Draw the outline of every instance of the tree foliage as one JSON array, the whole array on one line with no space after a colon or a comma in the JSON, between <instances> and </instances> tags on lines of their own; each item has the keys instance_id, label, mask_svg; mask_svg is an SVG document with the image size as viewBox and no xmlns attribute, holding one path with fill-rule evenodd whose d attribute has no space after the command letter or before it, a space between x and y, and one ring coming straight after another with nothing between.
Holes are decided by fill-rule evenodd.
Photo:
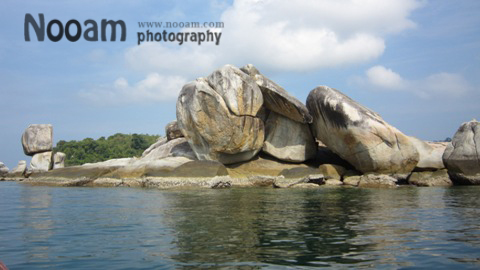
<instances>
[{"instance_id":1,"label":"tree foliage","mask_svg":"<svg viewBox=\"0 0 480 270\"><path fill-rule=\"evenodd\" d=\"M101 137L96 140L90 138L86 138L80 141L68 141L60 140L54 149L55 152L62 152L66 154L65 166L69 166L80 165L86 163L98 162L116 158L121 158L139 156L152 144L156 142L160 136L156 135L134 134L124 134L118 133L107 138Z\"/></svg>"}]
</instances>

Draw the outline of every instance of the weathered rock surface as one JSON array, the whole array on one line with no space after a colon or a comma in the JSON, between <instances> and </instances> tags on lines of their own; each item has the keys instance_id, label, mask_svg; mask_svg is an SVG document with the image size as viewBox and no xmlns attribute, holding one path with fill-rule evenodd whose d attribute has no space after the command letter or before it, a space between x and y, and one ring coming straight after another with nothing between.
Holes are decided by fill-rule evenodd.
<instances>
[{"instance_id":1,"label":"weathered rock surface","mask_svg":"<svg viewBox=\"0 0 480 270\"><path fill-rule=\"evenodd\" d=\"M287 91L277 84L260 73L253 65L249 64L241 68L241 70L253 78L259 87L263 95L264 103L266 108L290 119L302 123L312 123L312 117L304 104L294 97L290 95Z\"/></svg>"},{"instance_id":2,"label":"weathered rock surface","mask_svg":"<svg viewBox=\"0 0 480 270\"><path fill-rule=\"evenodd\" d=\"M358 187L367 188L395 188L396 186L396 179L387 175L370 174L366 174L361 176L358 183Z\"/></svg>"},{"instance_id":3,"label":"weathered rock surface","mask_svg":"<svg viewBox=\"0 0 480 270\"><path fill-rule=\"evenodd\" d=\"M262 93L253 79L239 69L231 65L225 65L225 66L215 71L207 77L208 83L214 91L220 95L228 108L232 113L238 116L255 116L263 104L263 98Z\"/></svg>"},{"instance_id":4,"label":"weathered rock surface","mask_svg":"<svg viewBox=\"0 0 480 270\"><path fill-rule=\"evenodd\" d=\"M149 160L155 160L162 159L168 157L185 157L193 160L196 159L196 156L185 138L176 138L162 144L157 144L156 142L156 147L150 148L148 153L142 156L142 160L148 161Z\"/></svg>"},{"instance_id":5,"label":"weathered rock surface","mask_svg":"<svg viewBox=\"0 0 480 270\"><path fill-rule=\"evenodd\" d=\"M263 175L266 176L280 176L282 175L286 178L301 178L307 176L311 174L318 174L319 172L318 168L312 167L305 164L297 164L289 163L274 159L262 154L247 162L232 164L227 165L228 172L232 177L239 178L247 178L251 176Z\"/></svg>"},{"instance_id":6,"label":"weathered rock surface","mask_svg":"<svg viewBox=\"0 0 480 270\"><path fill-rule=\"evenodd\" d=\"M359 183L361 178L361 175L356 175L352 176L346 177L345 178L343 181L344 185L354 186L358 186Z\"/></svg>"},{"instance_id":7,"label":"weathered rock surface","mask_svg":"<svg viewBox=\"0 0 480 270\"><path fill-rule=\"evenodd\" d=\"M439 170L445 168L442 158L444 152L448 144L449 143L443 142L426 142L418 139L414 137L410 137L411 141L417 149L419 153L419 161L416 166L416 170Z\"/></svg>"},{"instance_id":8,"label":"weathered rock surface","mask_svg":"<svg viewBox=\"0 0 480 270\"><path fill-rule=\"evenodd\" d=\"M443 169L444 170L432 171L414 172L410 175L408 179L408 183L412 185L429 187L436 186L449 186L453 185L453 184L447 172L447 170Z\"/></svg>"},{"instance_id":9,"label":"weathered rock surface","mask_svg":"<svg viewBox=\"0 0 480 270\"><path fill-rule=\"evenodd\" d=\"M155 143L150 146L142 153L142 157L145 157L147 155L153 150L164 144L168 141L166 137L162 138L159 138Z\"/></svg>"},{"instance_id":10,"label":"weathered rock surface","mask_svg":"<svg viewBox=\"0 0 480 270\"><path fill-rule=\"evenodd\" d=\"M25 130L22 136L22 144L25 155L33 156L34 154L49 151L51 151L53 146L53 129L52 125L48 124L32 124Z\"/></svg>"},{"instance_id":11,"label":"weathered rock surface","mask_svg":"<svg viewBox=\"0 0 480 270\"><path fill-rule=\"evenodd\" d=\"M358 170L363 172L392 173L410 173L418 163L419 155L417 150L408 137L387 123L376 113L354 101L337 90L324 86L320 86L311 91L307 99L307 107L313 117L312 130L315 138L327 145L327 147L354 166Z\"/></svg>"},{"instance_id":12,"label":"weathered rock surface","mask_svg":"<svg viewBox=\"0 0 480 270\"><path fill-rule=\"evenodd\" d=\"M165 129L165 133L168 141L178 138L184 137L181 131L178 126L178 124L176 120L174 120L166 125Z\"/></svg>"},{"instance_id":13,"label":"weathered rock surface","mask_svg":"<svg viewBox=\"0 0 480 270\"><path fill-rule=\"evenodd\" d=\"M53 169L65 168L65 164L66 154L61 152L57 152L53 154Z\"/></svg>"},{"instance_id":14,"label":"weathered rock surface","mask_svg":"<svg viewBox=\"0 0 480 270\"><path fill-rule=\"evenodd\" d=\"M325 179L334 179L341 180L343 175L344 174L345 174L347 170L343 167L338 165L332 164L323 164L319 166L320 173L321 172L325 177Z\"/></svg>"},{"instance_id":15,"label":"weathered rock surface","mask_svg":"<svg viewBox=\"0 0 480 270\"><path fill-rule=\"evenodd\" d=\"M32 171L48 171L52 169L52 164L53 152L49 151L48 152L38 153L33 156L30 163L30 167Z\"/></svg>"},{"instance_id":16,"label":"weathered rock surface","mask_svg":"<svg viewBox=\"0 0 480 270\"><path fill-rule=\"evenodd\" d=\"M252 88L251 83L243 83L245 78L235 79L225 77L223 83L219 77L222 72L217 72L211 80L216 84L221 86L219 91L229 100L230 106L226 103L223 97L213 89L205 79L201 78L184 86L177 101L177 120L179 126L199 160L215 160L225 164L235 163L248 160L254 157L262 149L264 138L264 122L255 116L261 106L262 98L256 98L257 94L253 93L256 86ZM231 114L235 110L244 113L244 115ZM231 99L236 95L240 96L236 102ZM232 71L229 76L233 76L237 73ZM244 75L251 79L240 71Z\"/></svg>"},{"instance_id":17,"label":"weathered rock surface","mask_svg":"<svg viewBox=\"0 0 480 270\"><path fill-rule=\"evenodd\" d=\"M328 186L339 186L343 185L343 182L337 179L329 179L325 180L325 185Z\"/></svg>"},{"instance_id":18,"label":"weathered rock surface","mask_svg":"<svg viewBox=\"0 0 480 270\"><path fill-rule=\"evenodd\" d=\"M449 143L443 155L443 161L453 182L460 184L467 184L480 185L480 122L474 120L462 124L457 131L453 138L451 143Z\"/></svg>"},{"instance_id":19,"label":"weathered rock surface","mask_svg":"<svg viewBox=\"0 0 480 270\"><path fill-rule=\"evenodd\" d=\"M5 177L8 173L9 172L9 168L2 162L0 162L0 178L1 178Z\"/></svg>"},{"instance_id":20,"label":"weathered rock surface","mask_svg":"<svg viewBox=\"0 0 480 270\"><path fill-rule=\"evenodd\" d=\"M9 173L9 177L16 178L23 178L27 169L27 162L24 160L20 160L15 168L12 169Z\"/></svg>"},{"instance_id":21,"label":"weathered rock surface","mask_svg":"<svg viewBox=\"0 0 480 270\"><path fill-rule=\"evenodd\" d=\"M272 111L269 115L265 124L265 141L262 150L263 151L281 160L292 162L301 162L315 157L316 153L316 144L309 127L308 124L299 123Z\"/></svg>"}]
</instances>

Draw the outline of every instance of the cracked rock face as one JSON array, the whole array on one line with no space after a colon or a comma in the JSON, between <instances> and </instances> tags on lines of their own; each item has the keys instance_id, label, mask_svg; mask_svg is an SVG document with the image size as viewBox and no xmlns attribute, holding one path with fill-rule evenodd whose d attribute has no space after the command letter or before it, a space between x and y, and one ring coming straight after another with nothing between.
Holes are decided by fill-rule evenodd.
<instances>
[{"instance_id":1,"label":"cracked rock face","mask_svg":"<svg viewBox=\"0 0 480 270\"><path fill-rule=\"evenodd\" d=\"M241 68L241 70L253 78L256 83L259 87L263 95L264 103L265 107L270 110L286 117L294 121L302 123L312 123L312 117L309 113L305 105L297 99L289 94L287 91L277 84L260 73L253 65L249 64Z\"/></svg>"},{"instance_id":2,"label":"cracked rock face","mask_svg":"<svg viewBox=\"0 0 480 270\"><path fill-rule=\"evenodd\" d=\"M267 153L281 160L291 162L302 162L315 157L317 147L308 125L294 121L288 118L274 112L270 112L265 124L265 140L262 151Z\"/></svg>"},{"instance_id":3,"label":"cracked rock face","mask_svg":"<svg viewBox=\"0 0 480 270\"><path fill-rule=\"evenodd\" d=\"M179 127L199 160L215 160L227 164L250 160L259 152L263 145L264 137L264 125L262 120L256 116L263 104L263 99L260 91L253 79L235 67L227 65L211 74L208 78L200 78L184 86L177 99L177 122Z\"/></svg>"},{"instance_id":4,"label":"cracked rock face","mask_svg":"<svg viewBox=\"0 0 480 270\"><path fill-rule=\"evenodd\" d=\"M312 129L315 138L321 141L332 151L351 164L358 170L364 173L372 172L383 173L407 173L413 171L419 160L419 153L408 137L395 128L387 123L376 113L354 101L337 90L326 86L321 86L312 90L307 99L307 107L313 118Z\"/></svg>"},{"instance_id":5,"label":"cracked rock face","mask_svg":"<svg viewBox=\"0 0 480 270\"><path fill-rule=\"evenodd\" d=\"M460 184L480 184L480 122L476 121L471 121L462 124L454 136L451 143L448 144L443 156L444 163L452 180Z\"/></svg>"}]
</instances>

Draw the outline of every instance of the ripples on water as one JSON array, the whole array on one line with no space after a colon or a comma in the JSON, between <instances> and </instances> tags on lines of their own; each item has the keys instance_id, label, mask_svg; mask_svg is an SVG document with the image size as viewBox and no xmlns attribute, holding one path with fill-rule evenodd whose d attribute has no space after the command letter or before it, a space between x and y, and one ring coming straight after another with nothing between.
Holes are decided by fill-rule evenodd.
<instances>
[{"instance_id":1,"label":"ripples on water","mask_svg":"<svg viewBox=\"0 0 480 270\"><path fill-rule=\"evenodd\" d=\"M226 268L238 267L246 269L266 267L270 268L332 266L342 268L407 268L412 267L431 268L480 268L480 187L429 188L369 189L339 188L303 189L270 189L252 188L217 190L186 190L168 191L127 188L66 188L29 186L18 183L2 182L0 186L0 259L11 269L53 268L60 269L121 269L205 267Z\"/></svg>"}]
</instances>

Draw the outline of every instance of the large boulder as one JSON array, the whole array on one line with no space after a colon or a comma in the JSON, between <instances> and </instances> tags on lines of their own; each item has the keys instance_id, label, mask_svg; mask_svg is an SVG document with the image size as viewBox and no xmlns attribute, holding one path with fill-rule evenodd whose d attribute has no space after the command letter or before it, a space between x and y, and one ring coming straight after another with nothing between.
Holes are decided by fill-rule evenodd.
<instances>
[{"instance_id":1,"label":"large boulder","mask_svg":"<svg viewBox=\"0 0 480 270\"><path fill-rule=\"evenodd\" d=\"M52 164L53 152L51 151L47 151L49 152L38 153L33 156L31 160L30 165L31 170L35 172L48 171L52 169Z\"/></svg>"},{"instance_id":2,"label":"large boulder","mask_svg":"<svg viewBox=\"0 0 480 270\"><path fill-rule=\"evenodd\" d=\"M311 91L307 99L307 107L313 118L312 129L315 138L326 144L328 148L353 165L356 169L365 173L369 172L384 173L407 173L412 171L418 163L419 155L417 150L408 137L392 126L387 123L376 113L354 101L337 90L326 86L319 86Z\"/></svg>"},{"instance_id":3,"label":"large boulder","mask_svg":"<svg viewBox=\"0 0 480 270\"><path fill-rule=\"evenodd\" d=\"M61 152L55 152L53 156L53 169L65 168L65 164L66 154Z\"/></svg>"},{"instance_id":4,"label":"large boulder","mask_svg":"<svg viewBox=\"0 0 480 270\"><path fill-rule=\"evenodd\" d=\"M421 170L419 171L428 170L439 170L445 168L442 158L444 152L448 144L449 143L443 142L426 142L418 139L414 137L410 137L411 141L417 149L419 153L419 161L416 166L416 170Z\"/></svg>"},{"instance_id":5,"label":"large boulder","mask_svg":"<svg viewBox=\"0 0 480 270\"><path fill-rule=\"evenodd\" d=\"M5 177L8 173L9 172L9 168L2 162L0 162L0 178L1 178Z\"/></svg>"},{"instance_id":6,"label":"large boulder","mask_svg":"<svg viewBox=\"0 0 480 270\"><path fill-rule=\"evenodd\" d=\"M264 126L263 121L255 116L260 109L263 101L258 87L249 76L231 66L227 66L213 73L208 79L201 78L184 86L177 99L177 119L179 127L199 160L211 160L218 161L224 164L229 164L249 160L255 156L263 146L264 136Z\"/></svg>"},{"instance_id":7,"label":"large boulder","mask_svg":"<svg viewBox=\"0 0 480 270\"><path fill-rule=\"evenodd\" d=\"M190 146L185 138L177 138L172 140L171 140L162 144L158 145L154 148L150 150L148 154L142 156L141 160L155 160L162 159L168 157L185 157L193 160L196 159L195 153L192 150Z\"/></svg>"},{"instance_id":8,"label":"large boulder","mask_svg":"<svg viewBox=\"0 0 480 270\"><path fill-rule=\"evenodd\" d=\"M49 151L51 151L53 146L53 129L52 125L48 124L32 124L25 130L22 136L22 144L25 155L33 156L34 154Z\"/></svg>"},{"instance_id":9,"label":"large boulder","mask_svg":"<svg viewBox=\"0 0 480 270\"><path fill-rule=\"evenodd\" d=\"M166 125L165 128L165 132L168 141L178 138L184 137L179 128L176 120L174 120Z\"/></svg>"},{"instance_id":10,"label":"large boulder","mask_svg":"<svg viewBox=\"0 0 480 270\"><path fill-rule=\"evenodd\" d=\"M475 120L462 124L454 136L451 143L449 143L443 155L443 161L453 182L460 184L473 184L477 185L480 184L480 123Z\"/></svg>"},{"instance_id":11,"label":"large boulder","mask_svg":"<svg viewBox=\"0 0 480 270\"><path fill-rule=\"evenodd\" d=\"M17 165L17 166L12 169L9 173L9 176L15 178L23 178L27 169L27 164L25 160L20 160Z\"/></svg>"},{"instance_id":12,"label":"large boulder","mask_svg":"<svg viewBox=\"0 0 480 270\"><path fill-rule=\"evenodd\" d=\"M262 150L267 153L281 160L292 162L301 162L315 157L317 146L309 128L308 124L299 123L272 111L269 115L265 124L265 141Z\"/></svg>"},{"instance_id":13,"label":"large boulder","mask_svg":"<svg viewBox=\"0 0 480 270\"><path fill-rule=\"evenodd\" d=\"M259 87L263 95L264 103L266 108L290 119L302 123L312 123L312 117L304 104L294 97L290 95L287 91L277 84L263 75L252 65L248 64L240 69L253 78Z\"/></svg>"}]
</instances>

